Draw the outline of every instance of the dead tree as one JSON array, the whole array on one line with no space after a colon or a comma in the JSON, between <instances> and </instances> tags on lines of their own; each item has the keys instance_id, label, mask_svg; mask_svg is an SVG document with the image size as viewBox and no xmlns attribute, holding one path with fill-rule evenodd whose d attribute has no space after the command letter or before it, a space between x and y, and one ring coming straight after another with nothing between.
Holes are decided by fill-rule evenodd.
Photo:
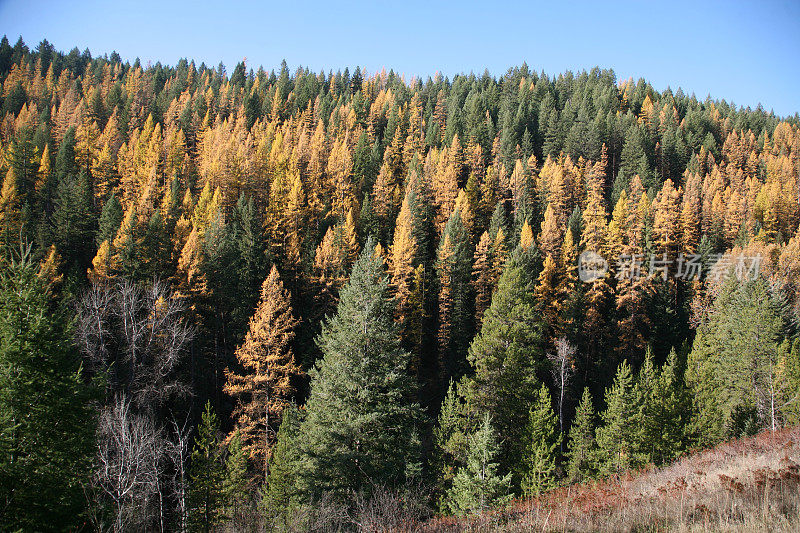
<instances>
[{"instance_id":1,"label":"dead tree","mask_svg":"<svg viewBox=\"0 0 800 533\"><path fill-rule=\"evenodd\" d=\"M562 436L564 433L564 423L563 408L566 390L575 371L574 360L576 352L576 348L564 337L560 337L555 341L556 351L547 355L552 365L551 370L554 382L559 389L558 406L559 425ZM563 453L563 437L561 440L562 451Z\"/></svg>"}]
</instances>

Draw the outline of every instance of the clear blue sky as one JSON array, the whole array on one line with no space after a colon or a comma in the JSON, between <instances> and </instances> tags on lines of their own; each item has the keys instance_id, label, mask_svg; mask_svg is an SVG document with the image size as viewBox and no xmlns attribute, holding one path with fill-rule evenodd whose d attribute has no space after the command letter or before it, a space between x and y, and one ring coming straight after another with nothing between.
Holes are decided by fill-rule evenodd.
<instances>
[{"instance_id":1,"label":"clear blue sky","mask_svg":"<svg viewBox=\"0 0 800 533\"><path fill-rule=\"evenodd\" d=\"M89 48L94 56L116 51L125 59L175 64L182 56L216 66L221 60L229 70L246 55L250 67L276 68L284 57L292 69L302 64L316 71L361 66L372 73L386 66L409 77L468 72L502 74L510 67L526 61L530 67L552 74L596 66L613 68L619 79L644 77L660 90L670 86L704 98L707 94L741 105L762 105L784 116L800 111L800 0L779 0L710 2L692 1L517 1L450 2L413 0L361 2L340 1L272 2L204 1L186 2L150 1L80 1L0 0L0 34L7 34L12 45L20 34L31 48L45 38L61 50Z\"/></svg>"}]
</instances>

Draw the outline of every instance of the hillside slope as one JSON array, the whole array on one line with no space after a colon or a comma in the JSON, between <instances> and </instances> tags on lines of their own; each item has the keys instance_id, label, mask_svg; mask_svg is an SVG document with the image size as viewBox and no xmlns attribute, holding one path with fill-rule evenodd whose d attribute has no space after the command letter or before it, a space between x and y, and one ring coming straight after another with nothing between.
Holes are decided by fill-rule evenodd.
<instances>
[{"instance_id":1,"label":"hillside slope","mask_svg":"<svg viewBox=\"0 0 800 533\"><path fill-rule=\"evenodd\" d=\"M766 431L754 437L737 440L686 457L663 469L646 471L616 479L570 486L549 493L537 499L518 502L506 511L488 514L469 520L440 519L428 523L423 531L435 533L462 531L702 531L800 531L800 428L794 427L773 433Z\"/></svg>"}]
</instances>

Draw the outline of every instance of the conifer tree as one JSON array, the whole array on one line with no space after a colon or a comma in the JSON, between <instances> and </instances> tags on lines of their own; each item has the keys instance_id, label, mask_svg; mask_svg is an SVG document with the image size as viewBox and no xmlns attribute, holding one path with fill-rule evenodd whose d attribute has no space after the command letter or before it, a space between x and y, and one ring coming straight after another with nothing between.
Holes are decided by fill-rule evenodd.
<instances>
[{"instance_id":1,"label":"conifer tree","mask_svg":"<svg viewBox=\"0 0 800 533\"><path fill-rule=\"evenodd\" d=\"M269 449L273 442L282 411L291 400L297 385L296 379L302 375L302 370L296 365L291 345L298 321L293 317L289 293L284 288L275 265L262 285L259 304L250 322L249 329L242 344L236 351L236 357L246 373L240 374L228 371L225 392L239 400L233 414L237 428L228 438L228 442L235 436L241 439L243 447L265 480L269 467L268 463Z\"/></svg>"},{"instance_id":2,"label":"conifer tree","mask_svg":"<svg viewBox=\"0 0 800 533\"><path fill-rule=\"evenodd\" d=\"M17 257L0 259L0 498L3 508L0 514L0 530L59 531L66 527L78 528L86 521L84 489L90 478L95 426L92 405L98 398L96 385L86 380L81 369L79 356L71 342L72 335L65 309L53 306L50 288L39 274L39 265L31 260L29 248L23 248Z\"/></svg>"},{"instance_id":3,"label":"conifer tree","mask_svg":"<svg viewBox=\"0 0 800 533\"><path fill-rule=\"evenodd\" d=\"M541 232L539 238L539 246L544 256L550 255L554 257L558 257L558 253L560 249L562 239L561 232L561 225L557 219L552 204L548 204L541 227Z\"/></svg>"},{"instance_id":4,"label":"conifer tree","mask_svg":"<svg viewBox=\"0 0 800 533\"><path fill-rule=\"evenodd\" d=\"M563 333L561 325L562 309L564 303L560 296L558 289L560 284L558 269L552 255L547 255L544 261L542 270L539 275L535 289L536 299L545 319L546 328L544 336L548 345L550 340L554 339Z\"/></svg>"},{"instance_id":5,"label":"conifer tree","mask_svg":"<svg viewBox=\"0 0 800 533\"><path fill-rule=\"evenodd\" d=\"M19 244L23 224L20 199L17 190L16 183L16 179L12 170L9 170L5 176L0 194L0 246L4 246L8 250L14 250Z\"/></svg>"},{"instance_id":6,"label":"conifer tree","mask_svg":"<svg viewBox=\"0 0 800 533\"><path fill-rule=\"evenodd\" d=\"M370 239L353 267L348 284L342 289L336 315L326 320L317 342L324 357L311 372L311 391L301 432L304 436L298 483L304 499L314 501L324 493L335 498L342 498L351 490L369 491L373 484L396 486L417 475L420 449L415 429L420 419L420 408L414 403L415 385L408 371L411 356L401 348L397 325L394 321L394 302L388 297L388 280L383 271L382 261L374 256L375 242Z\"/></svg>"},{"instance_id":7,"label":"conifer tree","mask_svg":"<svg viewBox=\"0 0 800 533\"><path fill-rule=\"evenodd\" d=\"M594 458L596 454L595 441L595 413L589 388L585 387L579 404L576 410L569 433L568 456L566 471L567 479L571 482L580 481L595 474Z\"/></svg>"},{"instance_id":8,"label":"conifer tree","mask_svg":"<svg viewBox=\"0 0 800 533\"><path fill-rule=\"evenodd\" d=\"M643 459L638 452L637 426L638 418L638 409L634 387L634 380L630 365L624 360L619 366L612 387L606 390L606 409L602 414L603 425L597 429L596 435L598 463L599 472L604 475L622 472L630 468L634 468L642 464Z\"/></svg>"},{"instance_id":9,"label":"conifer tree","mask_svg":"<svg viewBox=\"0 0 800 533\"><path fill-rule=\"evenodd\" d=\"M293 505L297 504L297 495L296 480L298 475L301 444L301 436L300 431L301 423L300 412L293 404L284 410L275 445L272 450L271 464L262 499L259 505L263 513L273 520L277 517L287 515Z\"/></svg>"},{"instance_id":10,"label":"conifer tree","mask_svg":"<svg viewBox=\"0 0 800 533\"><path fill-rule=\"evenodd\" d=\"M522 431L527 421L526 412L535 399L539 384L536 372L545 363L541 348L541 317L536 307L531 276L531 253L518 248L509 260L491 304L485 315L481 330L469 347L469 361L475 373L470 382L471 401L485 409L491 416L501 439L499 460L501 465L509 470L514 465L518 465L522 451L521 438Z\"/></svg>"},{"instance_id":11,"label":"conifer tree","mask_svg":"<svg viewBox=\"0 0 800 533\"><path fill-rule=\"evenodd\" d=\"M114 238L122 222L124 214L120 202L113 193L105 203L102 208L98 224L98 230L95 241L99 247L105 241L111 242Z\"/></svg>"},{"instance_id":12,"label":"conifer tree","mask_svg":"<svg viewBox=\"0 0 800 533\"><path fill-rule=\"evenodd\" d=\"M724 285L713 303L710 314L701 324L688 358L686 380L692 392L696 409L694 423L701 445L713 445L726 438L744 435L743 413L750 413L756 429L766 427L777 429L781 424L781 408L796 397L796 391L790 392L786 374L780 370L781 346L784 337L785 319L783 306L769 288L769 284L763 277L741 282L732 276Z\"/></svg>"},{"instance_id":13,"label":"conifer tree","mask_svg":"<svg viewBox=\"0 0 800 533\"><path fill-rule=\"evenodd\" d=\"M485 231L480 238L474 254L472 280L473 289L475 296L475 321L476 327L480 327L485 311L489 307L493 290L492 275L492 266L491 241L488 231Z\"/></svg>"},{"instance_id":14,"label":"conifer tree","mask_svg":"<svg viewBox=\"0 0 800 533\"><path fill-rule=\"evenodd\" d=\"M413 203L415 203L415 195L413 190L408 190L404 199L396 223L393 243L390 249L389 266L392 287L398 302L398 319L403 325L408 319L410 314L409 301L412 288L413 276L416 267L419 263L421 254L415 237Z\"/></svg>"},{"instance_id":15,"label":"conifer tree","mask_svg":"<svg viewBox=\"0 0 800 533\"><path fill-rule=\"evenodd\" d=\"M210 402L207 402L199 425L194 447L191 454L189 504L189 522L193 529L207 533L214 531L223 518L223 495L224 465L221 458L221 444L219 434L219 421L211 406Z\"/></svg>"},{"instance_id":16,"label":"conifer tree","mask_svg":"<svg viewBox=\"0 0 800 533\"><path fill-rule=\"evenodd\" d=\"M243 510L249 499L250 479L248 472L248 457L239 434L235 433L229 440L225 462L225 473L222 485L222 497L225 508L225 515L229 518L236 519Z\"/></svg>"},{"instance_id":17,"label":"conifer tree","mask_svg":"<svg viewBox=\"0 0 800 533\"><path fill-rule=\"evenodd\" d=\"M524 494L531 496L538 495L555 485L556 457L560 443L561 437L558 430L558 421L552 407L550 394L546 386L542 385L539 390L535 403L531 406L528 417L528 421L523 434L525 445L522 456L521 475L521 487Z\"/></svg>"},{"instance_id":18,"label":"conifer tree","mask_svg":"<svg viewBox=\"0 0 800 533\"><path fill-rule=\"evenodd\" d=\"M439 365L441 383L447 383L451 379L457 379L466 371L466 362L465 358L469 339L468 335L471 316L470 309L470 272L472 255L467 234L463 225L459 209L453 211L444 230L437 254L436 268L439 286L438 310L439 324L438 331Z\"/></svg>"},{"instance_id":19,"label":"conifer tree","mask_svg":"<svg viewBox=\"0 0 800 533\"><path fill-rule=\"evenodd\" d=\"M502 505L510 499L510 473L504 476L499 473L500 468L497 461L498 447L495 433L492 427L490 416L486 414L477 430L469 438L466 464L460 468L455 475L451 489L447 493L447 507L450 512L456 515L463 515L480 512Z\"/></svg>"},{"instance_id":20,"label":"conifer tree","mask_svg":"<svg viewBox=\"0 0 800 533\"><path fill-rule=\"evenodd\" d=\"M657 465L665 464L677 458L686 448L691 420L691 403L678 366L677 354L673 347L666 361L653 378L649 390L650 394L641 405L640 426L642 430L641 451L648 456L650 461ZM648 374L656 373L640 370L639 382L652 378Z\"/></svg>"},{"instance_id":21,"label":"conifer tree","mask_svg":"<svg viewBox=\"0 0 800 533\"><path fill-rule=\"evenodd\" d=\"M666 253L669 259L675 256L682 237L680 227L680 203L681 188L675 189L671 179L667 179L664 183L653 204L653 239L659 253Z\"/></svg>"},{"instance_id":22,"label":"conifer tree","mask_svg":"<svg viewBox=\"0 0 800 533\"><path fill-rule=\"evenodd\" d=\"M441 405L437 423L433 430L434 448L432 460L432 465L437 478L437 491L439 495L439 508L446 513L448 509L447 493L452 486L452 482L458 468L466 465L469 448L469 436L477 430L479 421L469 394L466 381L463 379L458 382L451 381L450 385Z\"/></svg>"}]
</instances>

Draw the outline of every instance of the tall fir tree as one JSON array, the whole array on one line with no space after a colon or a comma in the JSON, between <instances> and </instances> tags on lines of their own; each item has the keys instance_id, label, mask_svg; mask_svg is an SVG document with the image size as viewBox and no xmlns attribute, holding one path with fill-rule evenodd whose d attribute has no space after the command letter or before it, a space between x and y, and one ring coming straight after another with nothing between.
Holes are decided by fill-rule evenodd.
<instances>
[{"instance_id":1,"label":"tall fir tree","mask_svg":"<svg viewBox=\"0 0 800 533\"><path fill-rule=\"evenodd\" d=\"M221 446L219 420L208 402L205 407L198 429L190 459L189 523L192 529L208 533L215 530L222 521L224 516L223 485L225 470L221 455Z\"/></svg>"},{"instance_id":2,"label":"tall fir tree","mask_svg":"<svg viewBox=\"0 0 800 533\"><path fill-rule=\"evenodd\" d=\"M382 260L374 256L375 240L369 239L353 267L348 284L342 289L336 314L325 321L317 342L324 357L311 372L311 392L306 406L307 414L302 426L303 450L298 485L305 500L314 501L324 493L335 498L343 498L351 491L368 491L378 483L396 487L419 475L420 445L416 436L422 413L414 400L416 394L414 380L409 374L410 355L400 345L398 326L394 321L395 304L388 294L388 279L384 273Z\"/></svg>"},{"instance_id":3,"label":"tall fir tree","mask_svg":"<svg viewBox=\"0 0 800 533\"><path fill-rule=\"evenodd\" d=\"M471 286L470 281L472 254L468 237L460 215L460 209L455 209L447 221L437 253L436 268L439 288L438 307L438 336L440 383L447 383L452 379L457 379L466 372L466 352L468 347L470 326L472 316L470 301Z\"/></svg>"},{"instance_id":4,"label":"tall fir tree","mask_svg":"<svg viewBox=\"0 0 800 533\"><path fill-rule=\"evenodd\" d=\"M71 341L72 333L65 309L54 307L49 286L38 274L38 264L31 260L30 251L26 246L15 258L0 258L0 402L0 530L54 531L80 527L86 521L84 491L91 474L95 424L92 405L97 399L98 388L87 380L81 369L80 358Z\"/></svg>"},{"instance_id":5,"label":"tall fir tree","mask_svg":"<svg viewBox=\"0 0 800 533\"><path fill-rule=\"evenodd\" d=\"M486 414L478 428L469 438L466 464L456 472L451 489L447 493L447 508L452 514L463 515L484 511L503 504L510 499L510 490L511 474L501 475L499 464L497 460L498 451L497 438L491 424L490 416Z\"/></svg>"},{"instance_id":6,"label":"tall fir tree","mask_svg":"<svg viewBox=\"0 0 800 533\"><path fill-rule=\"evenodd\" d=\"M592 476L595 472L595 457L596 453L595 442L595 412L589 387L585 387L573 419L568 438L568 459L566 469L567 479L571 482L580 481Z\"/></svg>"},{"instance_id":7,"label":"tall fir tree","mask_svg":"<svg viewBox=\"0 0 800 533\"><path fill-rule=\"evenodd\" d=\"M485 315L481 330L469 347L469 360L475 373L470 380L470 392L472 401L481 406L490 414L501 439L499 462L508 471L521 460L522 448L521 435L527 421L527 410L536 397L539 386L537 371L541 369L545 361L541 346L542 321L533 295L532 258L533 251L526 251L518 248L509 260L491 304Z\"/></svg>"},{"instance_id":8,"label":"tall fir tree","mask_svg":"<svg viewBox=\"0 0 800 533\"><path fill-rule=\"evenodd\" d=\"M523 434L525 444L522 455L521 474L521 488L523 493L529 496L536 496L555 486L556 462L561 436L558 430L558 420L552 408L551 397L547 387L543 384L540 388L535 402L529 410L528 421Z\"/></svg>"}]
</instances>

